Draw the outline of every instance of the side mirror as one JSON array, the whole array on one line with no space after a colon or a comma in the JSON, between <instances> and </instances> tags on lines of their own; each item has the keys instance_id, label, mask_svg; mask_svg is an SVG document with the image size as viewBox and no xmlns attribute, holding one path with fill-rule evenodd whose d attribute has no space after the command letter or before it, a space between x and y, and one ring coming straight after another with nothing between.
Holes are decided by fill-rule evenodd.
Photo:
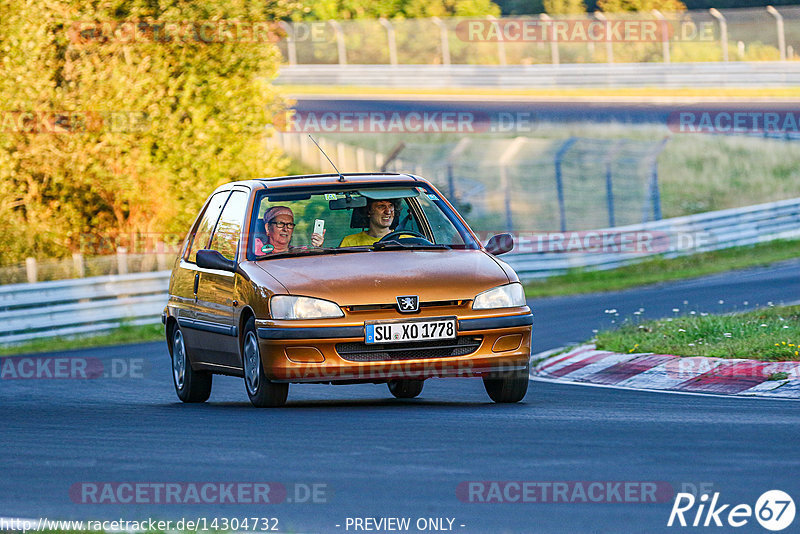
<instances>
[{"instance_id":1,"label":"side mirror","mask_svg":"<svg viewBox=\"0 0 800 534\"><path fill-rule=\"evenodd\" d=\"M204 249L197 251L196 262L197 266L201 268L214 269L232 272L236 272L236 265L235 261L226 259L219 251Z\"/></svg>"},{"instance_id":2,"label":"side mirror","mask_svg":"<svg viewBox=\"0 0 800 534\"><path fill-rule=\"evenodd\" d=\"M498 234L490 238L485 248L490 253L494 255L500 255L510 251L513 249L514 243L513 236L509 233L504 233Z\"/></svg>"}]
</instances>

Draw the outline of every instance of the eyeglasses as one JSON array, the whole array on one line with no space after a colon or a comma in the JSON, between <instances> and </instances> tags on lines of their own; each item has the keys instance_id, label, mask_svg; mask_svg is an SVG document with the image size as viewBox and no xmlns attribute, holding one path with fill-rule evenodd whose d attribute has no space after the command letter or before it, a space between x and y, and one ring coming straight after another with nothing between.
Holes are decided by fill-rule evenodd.
<instances>
[{"instance_id":1,"label":"eyeglasses","mask_svg":"<svg viewBox=\"0 0 800 534\"><path fill-rule=\"evenodd\" d=\"M290 230L293 230L296 225L295 223L291 222L279 222L271 221L267 224L271 224L276 226L277 228L282 229L286 228Z\"/></svg>"}]
</instances>

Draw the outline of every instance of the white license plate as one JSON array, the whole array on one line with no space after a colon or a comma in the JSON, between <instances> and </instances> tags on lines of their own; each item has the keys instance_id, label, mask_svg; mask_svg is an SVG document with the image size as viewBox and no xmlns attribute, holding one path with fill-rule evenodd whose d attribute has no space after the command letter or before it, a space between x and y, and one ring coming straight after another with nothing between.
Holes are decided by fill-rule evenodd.
<instances>
[{"instance_id":1,"label":"white license plate","mask_svg":"<svg viewBox=\"0 0 800 534\"><path fill-rule=\"evenodd\" d=\"M403 342L433 340L452 339L456 338L456 318L451 318L429 320L401 322L381 322L365 324L365 343L370 344Z\"/></svg>"}]
</instances>

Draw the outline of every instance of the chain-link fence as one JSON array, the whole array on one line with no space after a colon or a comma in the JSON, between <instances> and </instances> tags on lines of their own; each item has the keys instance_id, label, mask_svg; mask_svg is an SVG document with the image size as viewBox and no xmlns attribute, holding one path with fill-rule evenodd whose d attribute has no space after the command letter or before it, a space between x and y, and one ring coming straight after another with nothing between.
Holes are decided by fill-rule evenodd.
<instances>
[{"instance_id":1,"label":"chain-link fence","mask_svg":"<svg viewBox=\"0 0 800 534\"><path fill-rule=\"evenodd\" d=\"M528 138L496 139L462 137L457 143L402 143L385 154L331 139L320 138L320 145L337 163L341 170L366 172L380 169L418 174L433 182L454 203L476 231L516 231L525 230L548 231L583 230L639 223L661 219L657 158L667 140L656 142L625 139L591 139L574 137L564 140ZM271 140L311 168L330 170L330 165L305 134L277 133Z\"/></svg>"},{"instance_id":2,"label":"chain-link fence","mask_svg":"<svg viewBox=\"0 0 800 534\"><path fill-rule=\"evenodd\" d=\"M374 19L281 23L284 33L279 45L287 64L444 65L520 65L574 63L734 61L792 60L800 43L800 6L691 11L663 14L657 11L632 14L596 13L561 17L540 16L405 19Z\"/></svg>"}]
</instances>

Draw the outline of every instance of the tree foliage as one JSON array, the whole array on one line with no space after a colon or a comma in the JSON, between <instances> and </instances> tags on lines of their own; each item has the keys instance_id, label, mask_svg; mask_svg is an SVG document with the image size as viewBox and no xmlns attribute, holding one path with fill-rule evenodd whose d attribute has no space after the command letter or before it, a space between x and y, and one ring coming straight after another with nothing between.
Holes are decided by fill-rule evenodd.
<instances>
[{"instance_id":1,"label":"tree foliage","mask_svg":"<svg viewBox=\"0 0 800 534\"><path fill-rule=\"evenodd\" d=\"M686 11L686 5L679 0L598 0L597 5L603 12L650 12L653 10L658 10L664 13L681 12Z\"/></svg>"},{"instance_id":2,"label":"tree foliage","mask_svg":"<svg viewBox=\"0 0 800 534\"><path fill-rule=\"evenodd\" d=\"M304 18L320 20L335 19L353 19L387 17L392 18L413 18L457 16L465 17L472 16L500 15L500 8L490 0L319 0L294 15L295 18Z\"/></svg>"},{"instance_id":3,"label":"tree foliage","mask_svg":"<svg viewBox=\"0 0 800 534\"><path fill-rule=\"evenodd\" d=\"M284 2L262 3L245 0L190 2L175 0L94 2L90 0L0 0L0 93L5 121L0 127L0 264L18 261L25 256L60 256L86 248L87 236L107 237L184 232L209 192L220 183L282 172L287 162L279 153L265 151L264 131L272 116L283 108L283 103L270 84L280 60L277 48L270 42L224 40L209 42L188 37L184 39L148 38L133 40L103 34L108 40L76 30L99 22L168 21L192 22L231 20L259 22L289 15L293 5ZM47 117L35 131L20 131L22 112ZM53 128L52 117L58 117L59 127Z\"/></svg>"},{"instance_id":4,"label":"tree foliage","mask_svg":"<svg viewBox=\"0 0 800 534\"><path fill-rule=\"evenodd\" d=\"M544 8L547 13L553 15L571 15L582 14L586 12L586 6L583 0L544 0Z\"/></svg>"}]
</instances>

